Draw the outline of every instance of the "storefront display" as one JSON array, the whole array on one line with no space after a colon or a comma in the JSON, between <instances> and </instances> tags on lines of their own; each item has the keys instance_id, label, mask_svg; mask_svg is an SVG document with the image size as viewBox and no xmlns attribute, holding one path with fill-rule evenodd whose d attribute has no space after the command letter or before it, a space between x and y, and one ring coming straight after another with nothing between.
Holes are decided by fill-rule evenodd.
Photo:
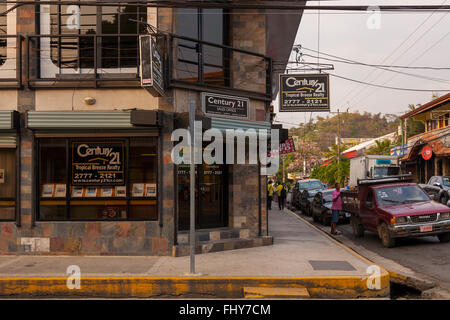
<instances>
[{"instance_id":1,"label":"storefront display","mask_svg":"<svg viewBox=\"0 0 450 320\"><path fill-rule=\"evenodd\" d=\"M39 161L39 179L40 197L38 205L38 220L109 220L113 219L140 220L153 220L157 219L156 183L157 179L157 149L158 137L128 137L100 139L72 138L37 138Z\"/></svg>"},{"instance_id":2,"label":"storefront display","mask_svg":"<svg viewBox=\"0 0 450 320\"><path fill-rule=\"evenodd\" d=\"M0 149L0 164L2 168L0 170L0 220L14 220L15 216L16 190L16 149Z\"/></svg>"}]
</instances>

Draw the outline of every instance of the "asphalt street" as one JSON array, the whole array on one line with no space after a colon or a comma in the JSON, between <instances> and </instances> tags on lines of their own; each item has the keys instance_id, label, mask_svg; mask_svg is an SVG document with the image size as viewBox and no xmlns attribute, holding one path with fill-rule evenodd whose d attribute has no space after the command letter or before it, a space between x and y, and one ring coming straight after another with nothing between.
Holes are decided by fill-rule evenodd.
<instances>
[{"instance_id":1,"label":"asphalt street","mask_svg":"<svg viewBox=\"0 0 450 320\"><path fill-rule=\"evenodd\" d=\"M350 224L340 222L336 228L344 234L336 237L345 237L352 242L383 257L394 261L406 267L411 269L437 284L442 288L450 290L450 243L440 243L436 236L404 239L398 239L395 248L384 248L377 235L374 233L366 231L363 238L354 238ZM324 226L320 223L313 222L312 217L307 217L303 214L302 217L323 230L329 232L330 227ZM295 213L301 213L297 209Z\"/></svg>"}]
</instances>

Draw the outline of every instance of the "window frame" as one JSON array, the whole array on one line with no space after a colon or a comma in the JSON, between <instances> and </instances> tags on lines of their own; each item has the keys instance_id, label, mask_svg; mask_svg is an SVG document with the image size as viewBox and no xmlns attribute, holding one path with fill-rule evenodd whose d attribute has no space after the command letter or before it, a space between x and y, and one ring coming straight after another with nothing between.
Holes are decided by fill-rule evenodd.
<instances>
[{"instance_id":1,"label":"window frame","mask_svg":"<svg viewBox=\"0 0 450 320\"><path fill-rule=\"evenodd\" d=\"M79 136L63 137L41 137L35 138L35 152L36 156L35 165L35 189L33 193L35 198L34 215L36 222L96 222L153 221L159 221L161 218L159 213L160 209L160 198L161 188L159 179L160 153L159 155L160 136L151 135L127 136L129 135L107 137L101 136L95 138L94 134L87 137L77 137ZM95 200L85 197L77 199L71 197L70 193L71 179L70 162L71 141L82 140L89 141L97 141L101 140L114 142L115 141L125 141L125 164L124 169L125 171L124 178L126 189L126 197L96 197L96 200L103 201L107 200L114 201L126 201L126 218L102 219L98 218L92 219L75 219L70 217L70 213L71 201L91 201ZM42 199L40 189L40 163L41 159L40 148L40 143L42 139L48 139L53 138L65 140L66 150L66 196L63 198ZM130 169L130 140L139 137L156 138L156 158L155 181L157 193L155 197L131 197ZM65 201L65 215L63 219L42 219L40 216L40 202L43 201ZM154 204L156 213L154 218L129 218L131 201L140 201L142 200L149 200L157 202Z\"/></svg>"},{"instance_id":2,"label":"window frame","mask_svg":"<svg viewBox=\"0 0 450 320\"><path fill-rule=\"evenodd\" d=\"M19 200L20 180L20 153L17 145L13 148L0 148L0 153L4 150L14 150L15 156L15 167L14 180L15 178L14 197L0 197L0 201L14 201L14 215L12 219L4 219L0 218L0 222L16 222L17 225L20 226L20 220L17 219L20 218L19 210L20 206Z\"/></svg>"},{"instance_id":3,"label":"window frame","mask_svg":"<svg viewBox=\"0 0 450 320\"><path fill-rule=\"evenodd\" d=\"M191 38L199 41L192 47L185 44L178 44L177 47L182 47L196 51L196 55L197 61L191 61L191 60L178 57L176 63L180 63L189 64L197 66L197 80L192 82L187 80L177 78L176 80L186 83L192 83L204 85L211 85L205 79L205 67L209 67L213 68L222 69L224 74L223 75L224 83L222 87L230 87L231 83L231 67L229 54L229 50L222 48L222 64L221 66L205 62L203 46L209 46L202 42L207 42L204 38L204 15L203 10L206 9L196 8L197 20L197 29L196 36ZM216 43L220 46L229 46L231 42L230 26L231 24L230 11L224 8L222 12L222 43ZM175 14L175 21L177 20L178 10L183 8L178 8ZM186 40L188 42L195 42L194 40L190 41Z\"/></svg>"}]
</instances>

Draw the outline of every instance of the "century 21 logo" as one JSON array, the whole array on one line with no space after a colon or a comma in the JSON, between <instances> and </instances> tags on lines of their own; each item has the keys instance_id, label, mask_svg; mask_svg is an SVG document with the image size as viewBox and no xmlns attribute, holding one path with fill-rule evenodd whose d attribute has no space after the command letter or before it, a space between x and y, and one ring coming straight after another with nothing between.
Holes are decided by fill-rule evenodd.
<instances>
[{"instance_id":1,"label":"century 21 logo","mask_svg":"<svg viewBox=\"0 0 450 320\"><path fill-rule=\"evenodd\" d=\"M121 164L120 157L120 153L118 152L113 152L113 148L103 147L103 148L99 146L93 147L91 147L87 144L80 144L77 148L77 155L83 158L90 156L103 156L107 158L112 158L109 162L109 164L115 165L116 164Z\"/></svg>"},{"instance_id":2,"label":"century 21 logo","mask_svg":"<svg viewBox=\"0 0 450 320\"><path fill-rule=\"evenodd\" d=\"M309 88L313 87L318 88L314 91L317 93L324 93L325 91L325 85L323 82L319 82L318 80L311 79L309 80L305 78L301 79L298 79L294 77L288 77L285 81L285 82L288 87L302 87L296 90L306 89L303 87L309 87Z\"/></svg>"}]
</instances>

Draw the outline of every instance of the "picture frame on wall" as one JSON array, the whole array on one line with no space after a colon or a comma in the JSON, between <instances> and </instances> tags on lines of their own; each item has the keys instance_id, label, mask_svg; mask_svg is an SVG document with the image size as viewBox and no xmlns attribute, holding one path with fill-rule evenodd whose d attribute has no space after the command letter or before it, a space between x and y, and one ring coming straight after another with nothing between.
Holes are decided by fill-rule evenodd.
<instances>
[{"instance_id":1,"label":"picture frame on wall","mask_svg":"<svg viewBox=\"0 0 450 320\"><path fill-rule=\"evenodd\" d=\"M144 195L144 183L135 183L134 185L133 183L132 196L135 197L143 197Z\"/></svg>"},{"instance_id":2,"label":"picture frame on wall","mask_svg":"<svg viewBox=\"0 0 450 320\"><path fill-rule=\"evenodd\" d=\"M87 186L86 193L85 197L97 197L97 187L88 187Z\"/></svg>"},{"instance_id":3,"label":"picture frame on wall","mask_svg":"<svg viewBox=\"0 0 450 320\"><path fill-rule=\"evenodd\" d=\"M66 197L66 184L56 184L55 197Z\"/></svg>"},{"instance_id":4,"label":"picture frame on wall","mask_svg":"<svg viewBox=\"0 0 450 320\"><path fill-rule=\"evenodd\" d=\"M53 197L54 189L55 184L43 184L42 191L42 192L41 196L46 198Z\"/></svg>"},{"instance_id":5,"label":"picture frame on wall","mask_svg":"<svg viewBox=\"0 0 450 320\"><path fill-rule=\"evenodd\" d=\"M115 189L115 196L118 197L126 197L126 186L116 186Z\"/></svg>"},{"instance_id":6,"label":"picture frame on wall","mask_svg":"<svg viewBox=\"0 0 450 320\"><path fill-rule=\"evenodd\" d=\"M83 187L75 186L74 186L72 190L72 197L75 198L83 197Z\"/></svg>"},{"instance_id":7,"label":"picture frame on wall","mask_svg":"<svg viewBox=\"0 0 450 320\"><path fill-rule=\"evenodd\" d=\"M149 183L145 185L145 197L156 197L156 184L154 183Z\"/></svg>"},{"instance_id":8,"label":"picture frame on wall","mask_svg":"<svg viewBox=\"0 0 450 320\"><path fill-rule=\"evenodd\" d=\"M102 187L101 193L101 197L112 197L112 187Z\"/></svg>"}]
</instances>

